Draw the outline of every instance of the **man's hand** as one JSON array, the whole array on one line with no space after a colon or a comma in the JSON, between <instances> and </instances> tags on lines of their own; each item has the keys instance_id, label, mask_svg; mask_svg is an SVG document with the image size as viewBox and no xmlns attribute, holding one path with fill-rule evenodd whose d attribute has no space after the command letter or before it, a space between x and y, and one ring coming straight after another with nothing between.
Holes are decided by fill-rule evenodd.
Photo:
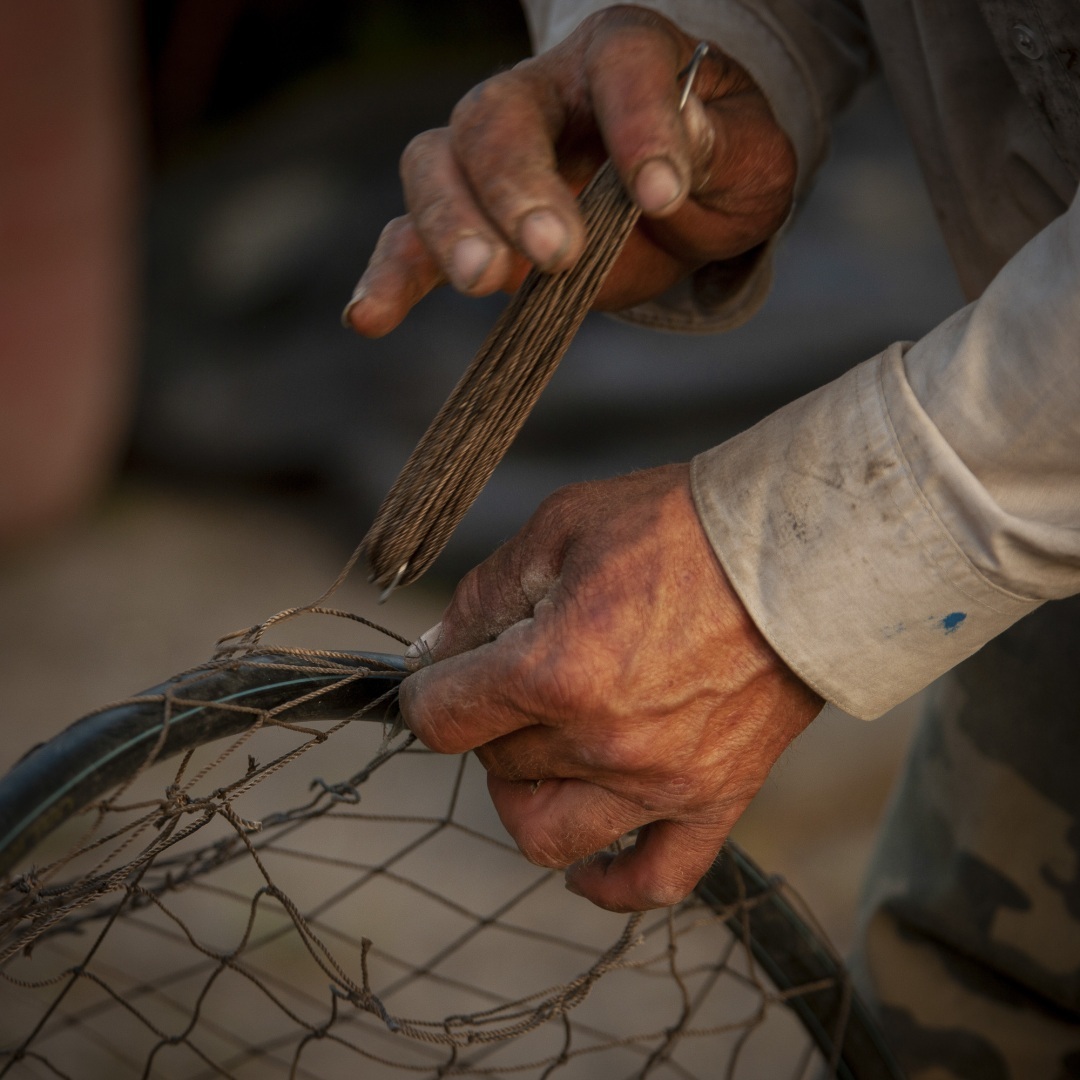
<instances>
[{"instance_id":1,"label":"man's hand","mask_svg":"<svg viewBox=\"0 0 1080 1080\"><path fill-rule=\"evenodd\" d=\"M759 90L741 67L714 50L701 66L685 109L679 114L677 73L687 64L696 42L657 13L624 5L591 16L561 45L475 87L454 109L449 126L419 134L404 152L401 167L408 214L387 224L345 317L358 332L374 337L390 332L425 293L448 280L463 293L479 296L517 287L532 263L550 272L569 268L582 251L585 232L573 198L608 154L644 216L603 287L596 306L615 311L656 296L707 262L735 258L767 240L783 222L790 207L796 169L793 150Z\"/></svg>"},{"instance_id":2,"label":"man's hand","mask_svg":"<svg viewBox=\"0 0 1080 1080\"><path fill-rule=\"evenodd\" d=\"M401 703L406 722L426 745L439 752L475 751L487 770L490 794L505 826L528 858L543 866L568 867L567 886L609 910L635 910L667 905L684 898L710 866L729 831L784 748L815 716L824 702L788 669L753 625L714 556L691 501L688 466L673 466L563 489L545 501L522 531L462 580L438 628L424 637L434 663L421 667L402 684ZM615 856L594 854L640 826L636 844Z\"/></svg>"}]
</instances>

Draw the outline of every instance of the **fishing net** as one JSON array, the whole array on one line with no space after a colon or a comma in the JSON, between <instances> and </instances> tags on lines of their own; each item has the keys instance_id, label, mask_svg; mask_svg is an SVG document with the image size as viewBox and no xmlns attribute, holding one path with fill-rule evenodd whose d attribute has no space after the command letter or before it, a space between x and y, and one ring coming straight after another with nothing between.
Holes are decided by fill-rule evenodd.
<instances>
[{"instance_id":1,"label":"fishing net","mask_svg":"<svg viewBox=\"0 0 1080 1080\"><path fill-rule=\"evenodd\" d=\"M87 1078L147 1077L544 1076L576 1077L809 1076L838 1063L853 1015L845 972L820 939L806 940L807 965L775 983L773 967L807 936L804 921L791 940L758 941L778 914L794 913L798 903L732 852L697 893L676 908L628 917L604 912L564 890L560 874L529 865L508 840L490 805L477 760L430 754L402 729L394 707L401 662L393 656L266 647L263 628L224 643L214 660L139 696L100 711L22 759L0 785L1 864L7 866L0 917L0 1075ZM806 1034L807 1016L830 1034L824 1058ZM788 1007L801 1002L814 1008L801 1018Z\"/></svg>"}]
</instances>

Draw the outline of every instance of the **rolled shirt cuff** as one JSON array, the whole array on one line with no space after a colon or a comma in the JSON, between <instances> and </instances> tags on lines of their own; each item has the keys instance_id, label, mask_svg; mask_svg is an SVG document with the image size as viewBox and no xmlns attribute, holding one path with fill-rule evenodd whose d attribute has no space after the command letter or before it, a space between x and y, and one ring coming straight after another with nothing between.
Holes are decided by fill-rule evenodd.
<instances>
[{"instance_id":1,"label":"rolled shirt cuff","mask_svg":"<svg viewBox=\"0 0 1080 1080\"><path fill-rule=\"evenodd\" d=\"M890 409L919 409L904 374L904 345L897 344L827 386L785 407L748 431L695 458L692 470L693 491L701 520L720 561L755 623L794 672L826 699L859 718L874 719L930 683L1041 603L1041 599L1014 593L990 580L966 553L960 539L950 534L920 487L898 439ZM962 470L962 462L946 460L943 467Z\"/></svg>"}]
</instances>

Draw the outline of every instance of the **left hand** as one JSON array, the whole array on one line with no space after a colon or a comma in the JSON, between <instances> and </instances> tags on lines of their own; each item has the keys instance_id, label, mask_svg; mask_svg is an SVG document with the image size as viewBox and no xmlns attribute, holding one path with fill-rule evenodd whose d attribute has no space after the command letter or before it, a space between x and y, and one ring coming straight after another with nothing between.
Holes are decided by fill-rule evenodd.
<instances>
[{"instance_id":1,"label":"left hand","mask_svg":"<svg viewBox=\"0 0 1080 1080\"><path fill-rule=\"evenodd\" d=\"M462 580L438 628L424 636L435 663L420 668L401 685L401 705L407 724L428 747L443 753L475 751L488 772L489 792L505 826L529 860L544 866L567 868L567 886L605 908L625 912L669 905L685 897L709 868L729 831L785 747L816 715L824 702L787 667L750 620L709 545L691 499L688 465L678 465L563 489L545 501L521 532ZM616 855L597 854L633 829L640 829L635 844Z\"/></svg>"},{"instance_id":2,"label":"left hand","mask_svg":"<svg viewBox=\"0 0 1080 1080\"><path fill-rule=\"evenodd\" d=\"M684 110L680 113L677 74L690 59L698 40L655 11L617 3L587 17L562 43L479 84L456 105L447 126L419 134L402 156L401 175L408 213L387 224L344 317L363 335L377 338L393 329L428 291L447 281L471 297L517 288L531 264L549 273L565 271L576 262L585 245L585 227L573 196L609 155L643 214L599 291L595 307L618 311L660 294L707 263L735 259L769 240L786 220L792 201L797 168L794 148L749 73L714 45L702 64Z\"/></svg>"}]
</instances>

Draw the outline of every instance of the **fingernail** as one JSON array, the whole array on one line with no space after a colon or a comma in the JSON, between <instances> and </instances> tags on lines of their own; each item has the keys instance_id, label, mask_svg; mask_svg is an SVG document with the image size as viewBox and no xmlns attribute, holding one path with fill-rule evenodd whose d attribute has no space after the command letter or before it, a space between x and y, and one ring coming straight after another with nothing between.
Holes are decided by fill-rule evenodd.
<instances>
[{"instance_id":1,"label":"fingernail","mask_svg":"<svg viewBox=\"0 0 1080 1080\"><path fill-rule=\"evenodd\" d=\"M543 268L557 262L565 253L569 244L569 233L566 226L552 210L543 209L534 211L526 216L520 227L519 238L522 248L530 259L539 266Z\"/></svg>"},{"instance_id":2,"label":"fingernail","mask_svg":"<svg viewBox=\"0 0 1080 1080\"><path fill-rule=\"evenodd\" d=\"M409 670L416 670L433 662L433 650L437 646L441 633L441 622L436 624L428 630L406 649L403 659Z\"/></svg>"},{"instance_id":3,"label":"fingernail","mask_svg":"<svg viewBox=\"0 0 1080 1080\"><path fill-rule=\"evenodd\" d=\"M493 249L485 239L476 235L462 237L455 245L451 254L450 276L455 287L461 291L466 291L475 285L489 265L493 257Z\"/></svg>"},{"instance_id":4,"label":"fingernail","mask_svg":"<svg viewBox=\"0 0 1080 1080\"><path fill-rule=\"evenodd\" d=\"M646 162L639 170L633 182L635 200L643 212L653 214L660 212L678 198L682 191L682 182L673 165L665 159L657 158Z\"/></svg>"},{"instance_id":5,"label":"fingernail","mask_svg":"<svg viewBox=\"0 0 1080 1080\"><path fill-rule=\"evenodd\" d=\"M351 329L351 325L349 317L351 312L356 305L364 300L367 294L366 286L358 285L343 310L341 317L342 325L347 329Z\"/></svg>"}]
</instances>

